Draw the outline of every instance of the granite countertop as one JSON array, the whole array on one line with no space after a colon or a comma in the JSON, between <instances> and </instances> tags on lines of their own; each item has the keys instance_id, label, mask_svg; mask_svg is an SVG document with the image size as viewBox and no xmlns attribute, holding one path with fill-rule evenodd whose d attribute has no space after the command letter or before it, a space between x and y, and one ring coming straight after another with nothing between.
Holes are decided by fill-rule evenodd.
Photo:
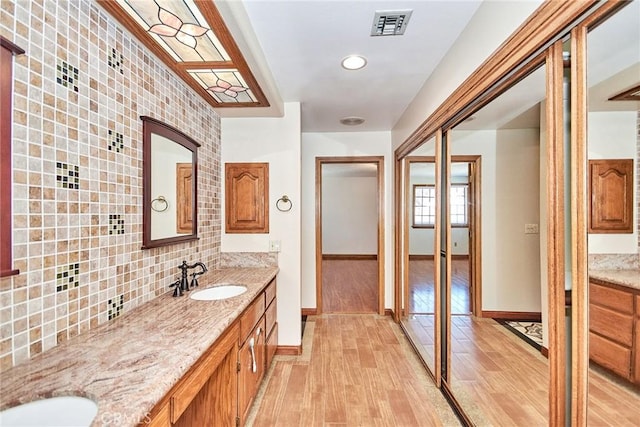
<instances>
[{"instance_id":1,"label":"granite countertop","mask_svg":"<svg viewBox=\"0 0 640 427\"><path fill-rule=\"evenodd\" d=\"M69 340L5 372L0 375L0 409L47 397L73 395L88 397L98 404L98 412L91 426L120 425L134 426L146 416L225 330L278 273L278 267L255 268L230 268L212 271L200 277L200 290L218 283L228 282L247 285L248 291L239 296L221 301L195 301L186 296L175 298L168 292L107 323Z\"/></svg>"},{"instance_id":2,"label":"granite countertop","mask_svg":"<svg viewBox=\"0 0 640 427\"><path fill-rule=\"evenodd\" d=\"M638 290L640 290L640 269L625 269L593 270L589 269L589 278L603 281Z\"/></svg>"}]
</instances>

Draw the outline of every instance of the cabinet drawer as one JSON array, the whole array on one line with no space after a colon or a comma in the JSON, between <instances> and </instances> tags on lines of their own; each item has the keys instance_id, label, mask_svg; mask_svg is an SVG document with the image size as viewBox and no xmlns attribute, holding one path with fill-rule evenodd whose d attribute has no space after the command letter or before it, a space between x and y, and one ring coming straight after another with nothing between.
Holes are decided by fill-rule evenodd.
<instances>
[{"instance_id":1,"label":"cabinet drawer","mask_svg":"<svg viewBox=\"0 0 640 427\"><path fill-rule=\"evenodd\" d=\"M631 350L620 345L614 342L601 337L593 333L589 333L589 349L590 359L602 366L618 374L626 379L630 379Z\"/></svg>"},{"instance_id":2,"label":"cabinet drawer","mask_svg":"<svg viewBox=\"0 0 640 427\"><path fill-rule=\"evenodd\" d=\"M276 296L276 282L275 278L274 278L267 287L264 292L264 294L265 292L266 302L267 307Z\"/></svg>"},{"instance_id":3,"label":"cabinet drawer","mask_svg":"<svg viewBox=\"0 0 640 427\"><path fill-rule=\"evenodd\" d=\"M277 349L278 341L278 327L277 322L273 327L267 339L266 348L266 370L268 370L275 355Z\"/></svg>"},{"instance_id":4,"label":"cabinet drawer","mask_svg":"<svg viewBox=\"0 0 640 427\"><path fill-rule=\"evenodd\" d=\"M636 384L640 384L640 317L635 319L635 333L634 356L634 369L633 380ZM636 303L640 303L640 296L636 296ZM636 305L637 309L640 310L640 306Z\"/></svg>"},{"instance_id":5,"label":"cabinet drawer","mask_svg":"<svg viewBox=\"0 0 640 427\"><path fill-rule=\"evenodd\" d=\"M590 285L590 295L589 297L590 303L606 307L628 314L633 314L633 293L627 292L598 284L592 283Z\"/></svg>"},{"instance_id":6,"label":"cabinet drawer","mask_svg":"<svg viewBox=\"0 0 640 427\"><path fill-rule=\"evenodd\" d=\"M251 332L252 330L264 313L265 307L265 302L264 293L260 293L258 297L254 301L245 311L242 316L240 322L240 343L244 342Z\"/></svg>"},{"instance_id":7,"label":"cabinet drawer","mask_svg":"<svg viewBox=\"0 0 640 427\"><path fill-rule=\"evenodd\" d=\"M590 303L589 310L589 329L609 339L627 347L631 347L633 335L633 316L619 313L609 309L598 306Z\"/></svg>"},{"instance_id":8,"label":"cabinet drawer","mask_svg":"<svg viewBox=\"0 0 640 427\"><path fill-rule=\"evenodd\" d=\"M277 301L274 300L271 304L267 309L265 314L266 326L266 330L267 334L270 334L272 329L275 324L277 320Z\"/></svg>"}]
</instances>

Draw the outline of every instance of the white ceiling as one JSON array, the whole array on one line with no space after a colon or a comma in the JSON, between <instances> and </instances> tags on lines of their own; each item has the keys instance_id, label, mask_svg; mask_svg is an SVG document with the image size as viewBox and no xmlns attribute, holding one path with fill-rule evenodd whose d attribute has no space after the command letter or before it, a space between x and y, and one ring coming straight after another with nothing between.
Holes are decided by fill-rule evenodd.
<instances>
[{"instance_id":1,"label":"white ceiling","mask_svg":"<svg viewBox=\"0 0 640 427\"><path fill-rule=\"evenodd\" d=\"M280 101L302 103L302 132L389 131L477 10L482 0L437 1L433 0L216 0L216 4L267 96L274 106L269 109L229 109L221 111L222 117L282 115L277 107ZM589 34L590 95L592 109L596 98L602 98L616 88L627 89L634 82L640 82L640 1L636 0ZM476 120L460 124L457 129L480 129L539 126L539 102L545 97L544 68L541 68L473 115ZM413 10L404 36L371 37L370 33L375 11ZM347 71L340 66L341 59L350 54L359 54L367 57L368 63L363 70ZM363 125L352 127L340 124L338 120L347 116L360 116L366 120ZM607 101L607 109L635 109L639 103L620 102L613 104ZM597 110L605 109L600 102Z\"/></svg>"},{"instance_id":2,"label":"white ceiling","mask_svg":"<svg viewBox=\"0 0 640 427\"><path fill-rule=\"evenodd\" d=\"M232 15L235 20L245 17L249 20L245 25L230 24L230 29L237 40L239 27L244 38L256 40L279 95L284 102L301 102L302 132L389 131L393 126L479 7L481 0L442 1L426 0L414 1L392 0L285 0L245 0L241 2L244 10L238 11L238 0L216 1L227 24ZM413 10L404 36L371 37L370 33L375 11ZM347 71L340 66L341 60L350 53L366 56L368 63L365 68L357 71ZM340 124L338 120L347 116L360 116L366 120L363 125L351 127ZM268 72L253 71L269 80ZM229 9L235 10L231 15Z\"/></svg>"}]
</instances>

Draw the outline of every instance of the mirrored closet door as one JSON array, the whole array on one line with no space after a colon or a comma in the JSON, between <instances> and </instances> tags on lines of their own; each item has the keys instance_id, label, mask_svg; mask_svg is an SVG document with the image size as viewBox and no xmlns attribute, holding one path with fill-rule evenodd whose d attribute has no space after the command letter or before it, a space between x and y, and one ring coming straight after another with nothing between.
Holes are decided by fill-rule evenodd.
<instances>
[{"instance_id":1,"label":"mirrored closet door","mask_svg":"<svg viewBox=\"0 0 640 427\"><path fill-rule=\"evenodd\" d=\"M588 355L587 426L607 425L626 426L638 425L640 402L640 222L638 213L640 196L640 170L638 165L640 150L640 1L629 2L606 19L589 25L586 41L586 140L585 153L586 189L587 251L588 277L587 309L588 327L586 331Z\"/></svg>"},{"instance_id":2,"label":"mirrored closet door","mask_svg":"<svg viewBox=\"0 0 640 427\"><path fill-rule=\"evenodd\" d=\"M543 341L547 308L546 289L546 267L543 263L545 244L545 220L547 200L545 190L545 149L544 114L546 106L545 67L541 66L450 130L446 135L450 153L448 250L450 254L450 273L447 292L450 332L447 337L450 362L447 383L455 399L471 422L477 425L546 425L548 421L548 392L549 384L548 361L541 351L549 345ZM477 313L459 310L460 281L470 286L478 302ZM476 278L463 272L468 263L460 259L460 246L467 248L466 254L478 273ZM466 207L461 214L456 206L462 200ZM477 191L470 191L469 182L479 185Z\"/></svg>"}]
</instances>

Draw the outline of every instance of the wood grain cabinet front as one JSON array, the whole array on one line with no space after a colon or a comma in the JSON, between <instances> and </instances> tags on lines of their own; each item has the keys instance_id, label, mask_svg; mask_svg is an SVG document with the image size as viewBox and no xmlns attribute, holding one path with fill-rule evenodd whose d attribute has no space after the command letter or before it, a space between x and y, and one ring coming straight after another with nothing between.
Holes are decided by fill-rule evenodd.
<instances>
[{"instance_id":1,"label":"wood grain cabinet front","mask_svg":"<svg viewBox=\"0 0 640 427\"><path fill-rule=\"evenodd\" d=\"M238 413L239 425L244 425L249 411L261 384L270 365L275 351L274 342L277 347L276 300L275 296L276 286L275 278L265 289L250 305L243 314L240 320L240 326L241 330L238 354Z\"/></svg>"},{"instance_id":2,"label":"wood grain cabinet front","mask_svg":"<svg viewBox=\"0 0 640 427\"><path fill-rule=\"evenodd\" d=\"M225 232L230 233L269 233L269 198L268 163L225 163Z\"/></svg>"},{"instance_id":3,"label":"wood grain cabinet front","mask_svg":"<svg viewBox=\"0 0 640 427\"><path fill-rule=\"evenodd\" d=\"M169 427L187 427L200 426L231 427L244 425L249 411L275 352L277 345L277 334L275 284L275 277L264 290L260 292L244 311L227 329L170 391L138 426Z\"/></svg>"},{"instance_id":4,"label":"wood grain cabinet front","mask_svg":"<svg viewBox=\"0 0 640 427\"><path fill-rule=\"evenodd\" d=\"M589 160L589 191L590 207L588 212L590 233L633 233L633 194L635 187L633 177L633 159L599 159L597 160Z\"/></svg>"},{"instance_id":5,"label":"wood grain cabinet front","mask_svg":"<svg viewBox=\"0 0 640 427\"><path fill-rule=\"evenodd\" d=\"M236 426L237 390L237 377L236 372L239 329L236 323L232 328L225 333L197 363L181 381L171 397L171 421L173 426L185 427L196 426Z\"/></svg>"},{"instance_id":6,"label":"wood grain cabinet front","mask_svg":"<svg viewBox=\"0 0 640 427\"><path fill-rule=\"evenodd\" d=\"M628 381L640 383L640 296L636 291L600 281L595 282L591 279L590 284L589 311L589 357L594 362Z\"/></svg>"}]
</instances>

